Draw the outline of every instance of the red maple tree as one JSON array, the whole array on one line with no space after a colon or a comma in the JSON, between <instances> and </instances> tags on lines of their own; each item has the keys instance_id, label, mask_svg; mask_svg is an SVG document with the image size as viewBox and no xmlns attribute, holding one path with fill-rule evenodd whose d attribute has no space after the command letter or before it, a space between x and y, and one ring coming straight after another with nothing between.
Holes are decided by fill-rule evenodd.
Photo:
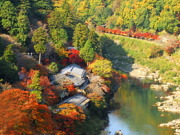
<instances>
[{"instance_id":1,"label":"red maple tree","mask_svg":"<svg viewBox=\"0 0 180 135\"><path fill-rule=\"evenodd\" d=\"M42 105L37 102L35 95L31 94L27 91L25 91L18 89L10 89L12 90L7 90L1 93L0 96L0 102L1 100L0 109L0 125L1 133L4 135L18 135L25 134L29 135L42 134L47 134L47 133L51 134L56 127L56 124L52 121L51 117L51 113L46 105Z\"/></svg>"}]
</instances>

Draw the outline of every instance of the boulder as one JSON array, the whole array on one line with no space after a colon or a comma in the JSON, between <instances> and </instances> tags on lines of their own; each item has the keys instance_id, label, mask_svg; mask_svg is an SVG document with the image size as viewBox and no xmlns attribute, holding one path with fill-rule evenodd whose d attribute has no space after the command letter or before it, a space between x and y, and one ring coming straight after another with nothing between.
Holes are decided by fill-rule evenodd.
<instances>
[{"instance_id":1,"label":"boulder","mask_svg":"<svg viewBox=\"0 0 180 135\"><path fill-rule=\"evenodd\" d=\"M117 130L119 131L116 131L114 135L123 135L122 131L121 130Z\"/></svg>"}]
</instances>

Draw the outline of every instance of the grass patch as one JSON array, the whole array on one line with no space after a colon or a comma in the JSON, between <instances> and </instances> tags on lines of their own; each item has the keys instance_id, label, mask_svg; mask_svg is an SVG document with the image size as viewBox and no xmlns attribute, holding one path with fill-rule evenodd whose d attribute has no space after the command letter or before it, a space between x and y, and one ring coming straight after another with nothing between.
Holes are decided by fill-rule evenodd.
<instances>
[{"instance_id":1,"label":"grass patch","mask_svg":"<svg viewBox=\"0 0 180 135\"><path fill-rule=\"evenodd\" d=\"M161 55L157 55L157 57L151 58L149 58L150 54L152 54L153 49L151 48L155 48L155 51L159 49L160 50L158 47L159 45L153 42L131 38L120 36L113 35L113 36L110 34L106 34L107 37L113 40L119 44L114 45L110 45L108 48L106 45L106 51L107 49L109 54L110 52L110 57L112 57L117 56L118 52L122 55L121 56L125 55L131 57L133 61L140 64L148 67L153 71L154 71L158 70L160 74L165 82L170 82L178 84L180 84L180 64L179 66L180 60L180 52L178 49L172 56L168 56L165 54ZM119 51L118 49L119 47Z\"/></svg>"}]
</instances>

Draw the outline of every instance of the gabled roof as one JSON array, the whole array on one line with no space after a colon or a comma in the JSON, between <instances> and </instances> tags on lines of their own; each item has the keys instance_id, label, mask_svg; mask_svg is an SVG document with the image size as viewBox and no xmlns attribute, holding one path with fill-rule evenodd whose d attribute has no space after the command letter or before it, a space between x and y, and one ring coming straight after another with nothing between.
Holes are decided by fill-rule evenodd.
<instances>
[{"instance_id":1,"label":"gabled roof","mask_svg":"<svg viewBox=\"0 0 180 135\"><path fill-rule=\"evenodd\" d=\"M74 84L74 86L80 86L84 84L84 83L88 81L87 77L86 76L86 70L82 68L79 65L73 64L70 65L61 70L61 72L55 75L51 76L51 80L53 80L53 82L62 83L63 85L63 82L67 82L67 80L68 80Z\"/></svg>"},{"instance_id":2,"label":"gabled roof","mask_svg":"<svg viewBox=\"0 0 180 135\"><path fill-rule=\"evenodd\" d=\"M82 107L91 100L88 99L88 98L82 95L78 94L75 95L67 99L60 103L60 104L67 103L73 103L78 106Z\"/></svg>"},{"instance_id":3,"label":"gabled roof","mask_svg":"<svg viewBox=\"0 0 180 135\"><path fill-rule=\"evenodd\" d=\"M81 68L79 65L75 64L72 64L64 68L61 72L61 74L68 74L69 73L76 76L80 78L84 78L86 73L85 69Z\"/></svg>"}]
</instances>

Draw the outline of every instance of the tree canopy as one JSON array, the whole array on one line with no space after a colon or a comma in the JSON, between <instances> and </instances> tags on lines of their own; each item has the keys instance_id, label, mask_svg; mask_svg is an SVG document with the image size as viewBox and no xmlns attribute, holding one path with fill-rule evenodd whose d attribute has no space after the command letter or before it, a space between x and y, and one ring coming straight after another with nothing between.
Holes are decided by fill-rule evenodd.
<instances>
[{"instance_id":1,"label":"tree canopy","mask_svg":"<svg viewBox=\"0 0 180 135\"><path fill-rule=\"evenodd\" d=\"M110 61L106 59L99 59L101 60L96 60L88 66L90 67L88 68L92 69L93 72L103 77L111 77L112 75L112 65L111 61Z\"/></svg>"},{"instance_id":2,"label":"tree canopy","mask_svg":"<svg viewBox=\"0 0 180 135\"><path fill-rule=\"evenodd\" d=\"M52 133L55 124L52 120L51 118L51 114L47 106L46 105L42 105L37 102L35 96L29 92L27 91L23 91L19 89L10 89L12 90L7 90L1 93L0 96L1 103L0 106L0 125L1 133L6 135L11 134L26 134L30 135L37 134L43 134Z\"/></svg>"}]
</instances>

